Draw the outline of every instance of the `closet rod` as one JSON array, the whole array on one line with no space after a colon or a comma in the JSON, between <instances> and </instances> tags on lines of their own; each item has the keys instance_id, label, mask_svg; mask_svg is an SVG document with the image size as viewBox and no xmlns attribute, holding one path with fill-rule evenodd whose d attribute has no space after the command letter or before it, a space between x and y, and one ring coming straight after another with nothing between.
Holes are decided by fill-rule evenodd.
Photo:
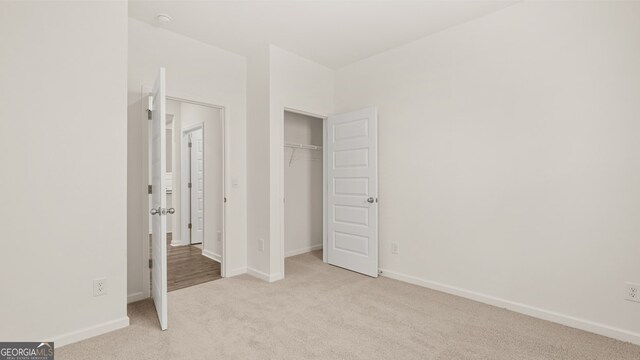
<instances>
[{"instance_id":1,"label":"closet rod","mask_svg":"<svg viewBox=\"0 0 640 360\"><path fill-rule=\"evenodd\" d=\"M292 163L294 158L295 151L298 149L318 150L322 150L322 146L310 145L305 144L285 143L285 147L293 148L289 162L290 167Z\"/></svg>"},{"instance_id":2,"label":"closet rod","mask_svg":"<svg viewBox=\"0 0 640 360\"><path fill-rule=\"evenodd\" d=\"M305 144L289 143L285 143L284 147L288 147L298 149L296 148L303 149L314 150L318 150L322 149L322 146L311 145Z\"/></svg>"}]
</instances>

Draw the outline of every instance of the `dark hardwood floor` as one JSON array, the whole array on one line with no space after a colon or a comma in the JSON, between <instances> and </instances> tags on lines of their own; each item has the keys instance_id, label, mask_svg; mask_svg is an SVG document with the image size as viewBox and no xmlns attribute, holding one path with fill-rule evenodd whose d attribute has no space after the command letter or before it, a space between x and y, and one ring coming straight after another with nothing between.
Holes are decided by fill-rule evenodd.
<instances>
[{"instance_id":1,"label":"dark hardwood floor","mask_svg":"<svg viewBox=\"0 0 640 360\"><path fill-rule=\"evenodd\" d=\"M167 234L167 250L168 254L167 261L167 276L168 292L211 281L213 281L221 278L220 263L202 255L202 251L198 245L176 246L170 246L171 234Z\"/></svg>"}]
</instances>

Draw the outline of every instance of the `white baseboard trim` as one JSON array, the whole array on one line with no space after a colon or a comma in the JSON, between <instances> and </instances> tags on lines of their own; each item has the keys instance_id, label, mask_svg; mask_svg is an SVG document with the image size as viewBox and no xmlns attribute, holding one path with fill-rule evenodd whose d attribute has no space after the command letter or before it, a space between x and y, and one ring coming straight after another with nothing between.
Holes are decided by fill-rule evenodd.
<instances>
[{"instance_id":1,"label":"white baseboard trim","mask_svg":"<svg viewBox=\"0 0 640 360\"><path fill-rule=\"evenodd\" d=\"M145 299L147 296L141 292L138 292L130 294L127 297L127 304L139 301Z\"/></svg>"},{"instance_id":2,"label":"white baseboard trim","mask_svg":"<svg viewBox=\"0 0 640 360\"><path fill-rule=\"evenodd\" d=\"M247 269L247 273L252 276L264 281L269 282L274 282L283 278L282 273L271 274L267 274L261 271L248 267Z\"/></svg>"},{"instance_id":3,"label":"white baseboard trim","mask_svg":"<svg viewBox=\"0 0 640 360\"><path fill-rule=\"evenodd\" d=\"M178 246L185 246L190 244L180 241L182 240L176 239L172 239L170 245L175 247Z\"/></svg>"},{"instance_id":4,"label":"white baseboard trim","mask_svg":"<svg viewBox=\"0 0 640 360\"><path fill-rule=\"evenodd\" d=\"M640 333L630 331L595 322L551 311L538 308L528 305L460 288L408 275L385 269L380 269L382 276L416 285L450 294L480 302L537 318L612 338L623 341L640 345Z\"/></svg>"},{"instance_id":5,"label":"white baseboard trim","mask_svg":"<svg viewBox=\"0 0 640 360\"><path fill-rule=\"evenodd\" d=\"M243 268L239 268L227 271L227 272L225 275L226 278L240 275L248 273L247 272L247 268L245 267L241 267Z\"/></svg>"},{"instance_id":6,"label":"white baseboard trim","mask_svg":"<svg viewBox=\"0 0 640 360\"><path fill-rule=\"evenodd\" d=\"M211 259L219 263L221 263L221 256L210 251L202 249L202 255Z\"/></svg>"},{"instance_id":7,"label":"white baseboard trim","mask_svg":"<svg viewBox=\"0 0 640 360\"><path fill-rule=\"evenodd\" d=\"M100 335L129 326L129 318L127 316L116 319L75 331L53 337L56 348L70 344L93 337Z\"/></svg>"},{"instance_id":8,"label":"white baseboard trim","mask_svg":"<svg viewBox=\"0 0 640 360\"><path fill-rule=\"evenodd\" d=\"M323 244L319 244L299 249L286 252L285 254L285 258L306 253L313 251L319 250L323 248Z\"/></svg>"}]
</instances>

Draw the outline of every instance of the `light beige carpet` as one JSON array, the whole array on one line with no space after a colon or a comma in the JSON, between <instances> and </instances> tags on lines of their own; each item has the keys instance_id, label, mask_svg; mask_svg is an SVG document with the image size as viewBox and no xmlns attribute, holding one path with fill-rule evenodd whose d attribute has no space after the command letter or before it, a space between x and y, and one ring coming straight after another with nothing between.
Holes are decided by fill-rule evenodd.
<instances>
[{"instance_id":1,"label":"light beige carpet","mask_svg":"<svg viewBox=\"0 0 640 360\"><path fill-rule=\"evenodd\" d=\"M373 279L321 263L321 252L315 252L286 259L286 280L269 284L246 275L207 283L169 293L169 331L160 331L152 301L142 301L129 306L130 327L81 342L56 349L56 359L344 359L579 359L640 359L640 347L511 312L506 310L385 278Z\"/></svg>"}]
</instances>

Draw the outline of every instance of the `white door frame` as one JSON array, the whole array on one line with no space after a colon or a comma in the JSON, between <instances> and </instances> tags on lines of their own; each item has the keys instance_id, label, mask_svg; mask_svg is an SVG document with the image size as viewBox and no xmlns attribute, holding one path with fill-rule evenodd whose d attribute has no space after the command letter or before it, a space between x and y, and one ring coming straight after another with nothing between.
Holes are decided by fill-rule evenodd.
<instances>
[{"instance_id":1,"label":"white door frame","mask_svg":"<svg viewBox=\"0 0 640 360\"><path fill-rule=\"evenodd\" d=\"M276 143L279 144L279 155L276 163L279 170L277 173L278 177L279 191L278 201L279 205L279 237L278 241L280 245L280 249L281 271L280 278L285 278L285 236L284 231L285 213L284 198L285 194L284 173L284 113L289 112L312 117L322 121L323 125L323 142L322 146L323 158L323 242L323 262L327 263L327 200L326 192L327 188L327 161L326 144L327 140L326 127L328 115L322 115L290 107L282 106L280 114L282 115L278 117L279 130L277 134L280 139L276 139Z\"/></svg>"},{"instance_id":2,"label":"white door frame","mask_svg":"<svg viewBox=\"0 0 640 360\"><path fill-rule=\"evenodd\" d=\"M186 166L185 166L189 157L187 153L189 149L188 144L185 140L188 134L201 128L202 131L203 145L205 140L204 129L204 121L182 129L181 132L182 143L181 150L181 193L181 221L182 239L186 239L189 238L189 244L191 244L189 234L187 213L186 209L189 208L189 214L191 210L190 205L190 199L187 199L187 194L189 191L188 184L185 180L191 170L187 171ZM205 239L203 235L202 248L204 249ZM203 210L206 214L206 203ZM205 187L205 192L207 191Z\"/></svg>"},{"instance_id":3,"label":"white door frame","mask_svg":"<svg viewBox=\"0 0 640 360\"><path fill-rule=\"evenodd\" d=\"M146 190L149 183L148 164L149 153L148 124L146 106L141 106L140 118L144 125L141 133L142 137L141 146L144 171L142 171L142 181L141 188L143 196L141 197L142 207L142 228L143 230L141 242L142 250L142 278L143 290L141 299L149 298L151 296L149 262L149 198ZM222 117L223 149L223 184L224 198L228 198L227 194L229 190L227 185L231 184L230 175L230 163L229 159L230 151L230 144L227 131L229 125L228 106L190 100L186 98L167 95L165 99L179 102L219 109ZM226 204L225 202L223 207L222 236L221 277L226 277L227 271L227 260L226 232L227 222ZM151 91L150 87L143 86L141 99L143 104L145 99Z\"/></svg>"}]
</instances>

